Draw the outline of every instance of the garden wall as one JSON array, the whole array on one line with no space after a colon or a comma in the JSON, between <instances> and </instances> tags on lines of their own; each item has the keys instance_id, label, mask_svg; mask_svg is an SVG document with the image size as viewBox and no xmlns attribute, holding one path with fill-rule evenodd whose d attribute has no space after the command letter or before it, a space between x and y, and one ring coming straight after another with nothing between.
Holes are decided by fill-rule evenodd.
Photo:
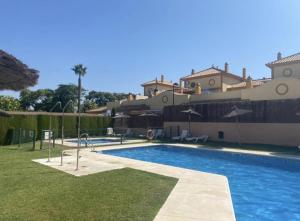
<instances>
[{"instance_id":1,"label":"garden wall","mask_svg":"<svg viewBox=\"0 0 300 221\"><path fill-rule=\"evenodd\" d=\"M208 135L210 140L216 141L239 142L246 143L269 144L288 146L296 146L300 145L300 138L299 134L300 128L300 99L288 99L284 100L271 100L253 101L247 100L237 101L211 102L194 104L190 106L203 116L191 115L190 133L194 136L200 136L202 133ZM188 115L181 111L188 109L189 105L179 105L177 106L169 106L164 108L164 126L167 136L177 136L181 130L189 128L188 123ZM236 118L225 118L224 116L230 112L233 106L243 109L251 110L252 112Z\"/></svg>"}]
</instances>

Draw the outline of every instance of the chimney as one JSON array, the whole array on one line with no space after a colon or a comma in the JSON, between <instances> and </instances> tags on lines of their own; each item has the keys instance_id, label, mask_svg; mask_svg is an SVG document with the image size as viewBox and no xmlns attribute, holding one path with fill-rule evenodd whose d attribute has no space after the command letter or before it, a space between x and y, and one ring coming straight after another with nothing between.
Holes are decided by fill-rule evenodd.
<instances>
[{"instance_id":1,"label":"chimney","mask_svg":"<svg viewBox=\"0 0 300 221\"><path fill-rule=\"evenodd\" d=\"M249 89L253 88L253 85L252 78L249 76L246 81L246 88Z\"/></svg>"},{"instance_id":2,"label":"chimney","mask_svg":"<svg viewBox=\"0 0 300 221\"><path fill-rule=\"evenodd\" d=\"M164 75L162 73L161 78L161 82L164 82Z\"/></svg>"},{"instance_id":3,"label":"chimney","mask_svg":"<svg viewBox=\"0 0 300 221\"><path fill-rule=\"evenodd\" d=\"M181 89L182 88L184 87L184 82L181 78L180 81L180 85L179 83Z\"/></svg>"},{"instance_id":4,"label":"chimney","mask_svg":"<svg viewBox=\"0 0 300 221\"><path fill-rule=\"evenodd\" d=\"M227 73L228 73L228 63L226 62L224 66L224 72Z\"/></svg>"},{"instance_id":5,"label":"chimney","mask_svg":"<svg viewBox=\"0 0 300 221\"><path fill-rule=\"evenodd\" d=\"M197 83L195 89L195 94L197 95L201 95L202 90L201 87L200 83Z\"/></svg>"},{"instance_id":6,"label":"chimney","mask_svg":"<svg viewBox=\"0 0 300 221\"><path fill-rule=\"evenodd\" d=\"M242 75L243 81L246 81L246 68L243 68L242 71Z\"/></svg>"},{"instance_id":7,"label":"chimney","mask_svg":"<svg viewBox=\"0 0 300 221\"><path fill-rule=\"evenodd\" d=\"M191 71L191 75L194 75L195 74L195 70L193 68Z\"/></svg>"},{"instance_id":8,"label":"chimney","mask_svg":"<svg viewBox=\"0 0 300 221\"><path fill-rule=\"evenodd\" d=\"M130 101L134 100L134 98L132 94L130 92L128 96L128 101Z\"/></svg>"},{"instance_id":9,"label":"chimney","mask_svg":"<svg viewBox=\"0 0 300 221\"><path fill-rule=\"evenodd\" d=\"M281 60L282 59L282 55L281 52L278 52L277 55L277 60Z\"/></svg>"}]
</instances>

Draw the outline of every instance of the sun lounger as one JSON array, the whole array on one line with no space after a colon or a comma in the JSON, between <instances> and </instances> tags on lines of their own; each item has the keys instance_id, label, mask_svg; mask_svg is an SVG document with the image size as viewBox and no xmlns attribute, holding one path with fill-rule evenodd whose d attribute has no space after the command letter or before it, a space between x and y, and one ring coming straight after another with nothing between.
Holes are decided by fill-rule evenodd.
<instances>
[{"instance_id":1,"label":"sun lounger","mask_svg":"<svg viewBox=\"0 0 300 221\"><path fill-rule=\"evenodd\" d=\"M204 143L207 141L208 137L207 135L200 135L202 136L194 137L186 137L185 140L190 142L193 141L194 143L198 143L199 139L200 140Z\"/></svg>"},{"instance_id":2,"label":"sun lounger","mask_svg":"<svg viewBox=\"0 0 300 221\"><path fill-rule=\"evenodd\" d=\"M109 127L107 129L107 136L115 136L115 134L113 128Z\"/></svg>"},{"instance_id":3,"label":"sun lounger","mask_svg":"<svg viewBox=\"0 0 300 221\"><path fill-rule=\"evenodd\" d=\"M163 136L163 130L161 129L157 129L155 133L155 139L162 138Z\"/></svg>"},{"instance_id":4,"label":"sun lounger","mask_svg":"<svg viewBox=\"0 0 300 221\"><path fill-rule=\"evenodd\" d=\"M123 135L126 137L130 137L134 134L133 133L130 128L127 128L126 133Z\"/></svg>"},{"instance_id":5,"label":"sun lounger","mask_svg":"<svg viewBox=\"0 0 300 221\"><path fill-rule=\"evenodd\" d=\"M172 137L172 140L177 141L183 141L188 135L188 131L186 130L182 130L181 135L179 136Z\"/></svg>"}]
</instances>

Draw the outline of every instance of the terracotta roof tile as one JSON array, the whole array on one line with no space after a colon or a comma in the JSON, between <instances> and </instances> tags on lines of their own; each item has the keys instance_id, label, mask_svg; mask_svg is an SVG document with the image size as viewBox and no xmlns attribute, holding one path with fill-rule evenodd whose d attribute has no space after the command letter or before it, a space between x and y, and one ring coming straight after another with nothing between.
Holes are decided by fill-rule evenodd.
<instances>
[{"instance_id":1,"label":"terracotta roof tile","mask_svg":"<svg viewBox=\"0 0 300 221\"><path fill-rule=\"evenodd\" d=\"M275 65L286 64L297 62L300 62L300 53L296 53L296 54L291 55L278 60L276 60L272 62L267 63L266 66L271 67Z\"/></svg>"},{"instance_id":2,"label":"terracotta roof tile","mask_svg":"<svg viewBox=\"0 0 300 221\"><path fill-rule=\"evenodd\" d=\"M158 81L154 80L151 80L153 81L149 81L142 84L142 86L150 85L153 84L157 83L158 84L170 85L171 87L173 85L172 81L164 80L165 81L156 80Z\"/></svg>"},{"instance_id":3,"label":"terracotta roof tile","mask_svg":"<svg viewBox=\"0 0 300 221\"><path fill-rule=\"evenodd\" d=\"M215 67L212 67L198 72L196 72L193 74L191 74L180 79L185 80L187 80L199 77L203 77L213 75L222 73L232 77L237 78L241 80L243 79L239 76L231 73L226 73L222 70Z\"/></svg>"},{"instance_id":4,"label":"terracotta roof tile","mask_svg":"<svg viewBox=\"0 0 300 221\"><path fill-rule=\"evenodd\" d=\"M215 74L221 73L221 70L213 67L207 69L197 72L196 72L193 74L188 75L182 78L183 79L189 80L188 79L197 77L202 76L207 76Z\"/></svg>"}]
</instances>

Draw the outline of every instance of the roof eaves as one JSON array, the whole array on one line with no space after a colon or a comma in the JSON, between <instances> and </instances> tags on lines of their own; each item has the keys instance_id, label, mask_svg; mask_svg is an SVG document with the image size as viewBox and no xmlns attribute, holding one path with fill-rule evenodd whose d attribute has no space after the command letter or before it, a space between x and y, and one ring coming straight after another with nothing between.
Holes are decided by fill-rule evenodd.
<instances>
[{"instance_id":1,"label":"roof eaves","mask_svg":"<svg viewBox=\"0 0 300 221\"><path fill-rule=\"evenodd\" d=\"M197 72L196 72L193 74L188 75L181 78L182 79L193 77L195 76L193 75L196 75L202 72L204 72L210 69L215 69L213 70L220 71L221 73L222 70L215 67L211 67Z\"/></svg>"}]
</instances>

